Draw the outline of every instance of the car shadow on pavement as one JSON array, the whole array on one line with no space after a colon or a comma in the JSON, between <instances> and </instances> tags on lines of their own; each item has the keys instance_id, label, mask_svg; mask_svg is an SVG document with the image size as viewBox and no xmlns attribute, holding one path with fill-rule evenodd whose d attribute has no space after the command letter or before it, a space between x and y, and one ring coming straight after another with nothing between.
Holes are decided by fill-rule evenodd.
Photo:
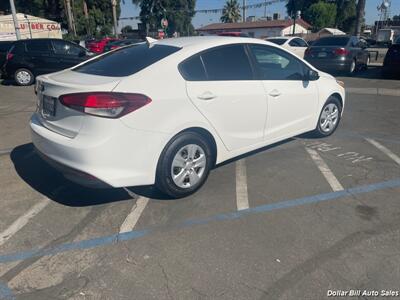
<instances>
[{"instance_id":1,"label":"car shadow on pavement","mask_svg":"<svg viewBox=\"0 0 400 300\"><path fill-rule=\"evenodd\" d=\"M132 196L123 189L119 188L97 189L87 188L74 183L64 178L64 176L45 162L35 151L32 143L28 143L14 148L10 154L11 159L19 176L31 187L48 198L63 205L78 207L98 205L108 203L127 200L132 200Z\"/></svg>"},{"instance_id":2,"label":"car shadow on pavement","mask_svg":"<svg viewBox=\"0 0 400 300\"><path fill-rule=\"evenodd\" d=\"M387 77L383 76L382 67L380 66L370 66L365 70L360 70L350 76L342 73L331 73L332 76L339 77L342 79L347 79L351 78L358 79L356 78L367 79L390 80L396 79L400 79L395 77L397 76L389 76Z\"/></svg>"},{"instance_id":3,"label":"car shadow on pavement","mask_svg":"<svg viewBox=\"0 0 400 300\"><path fill-rule=\"evenodd\" d=\"M13 80L7 79L3 79L5 80L1 80L1 85L6 86L17 86L15 82Z\"/></svg>"}]
</instances>

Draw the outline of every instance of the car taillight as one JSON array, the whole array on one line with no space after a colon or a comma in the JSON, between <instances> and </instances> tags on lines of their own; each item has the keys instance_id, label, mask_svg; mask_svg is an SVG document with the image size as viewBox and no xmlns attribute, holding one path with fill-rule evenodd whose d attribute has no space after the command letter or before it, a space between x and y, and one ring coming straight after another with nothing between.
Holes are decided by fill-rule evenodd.
<instances>
[{"instance_id":1,"label":"car taillight","mask_svg":"<svg viewBox=\"0 0 400 300\"><path fill-rule=\"evenodd\" d=\"M11 60L13 58L14 54L10 53L8 53L6 57L6 60Z\"/></svg>"},{"instance_id":2,"label":"car taillight","mask_svg":"<svg viewBox=\"0 0 400 300\"><path fill-rule=\"evenodd\" d=\"M62 104L70 108L92 115L109 118L119 118L148 104L152 101L149 97L141 94L108 92L89 92L87 93L80 93L68 94L60 96L59 99Z\"/></svg>"},{"instance_id":3,"label":"car taillight","mask_svg":"<svg viewBox=\"0 0 400 300\"><path fill-rule=\"evenodd\" d=\"M351 53L350 52L350 51L344 48L338 48L334 50L334 53L339 56L345 56Z\"/></svg>"}]
</instances>

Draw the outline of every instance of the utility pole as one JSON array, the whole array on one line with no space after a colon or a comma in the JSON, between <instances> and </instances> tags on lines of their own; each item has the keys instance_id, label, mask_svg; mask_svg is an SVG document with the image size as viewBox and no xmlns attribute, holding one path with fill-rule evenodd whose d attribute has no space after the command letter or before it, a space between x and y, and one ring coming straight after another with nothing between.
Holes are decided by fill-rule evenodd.
<instances>
[{"instance_id":1,"label":"utility pole","mask_svg":"<svg viewBox=\"0 0 400 300\"><path fill-rule=\"evenodd\" d=\"M267 8L267 0L265 0L264 3L264 17L266 20Z\"/></svg>"},{"instance_id":2,"label":"utility pole","mask_svg":"<svg viewBox=\"0 0 400 300\"><path fill-rule=\"evenodd\" d=\"M359 37L361 33L361 29L365 13L365 10L366 0L358 0L357 4L356 13L356 20L355 35Z\"/></svg>"},{"instance_id":3,"label":"utility pole","mask_svg":"<svg viewBox=\"0 0 400 300\"><path fill-rule=\"evenodd\" d=\"M15 30L17 40L20 40L21 38L19 25L16 13L15 5L14 4L14 0L10 0L10 5L12 13L13 19Z\"/></svg>"},{"instance_id":4,"label":"utility pole","mask_svg":"<svg viewBox=\"0 0 400 300\"><path fill-rule=\"evenodd\" d=\"M118 26L117 20L116 7L117 5L116 0L111 0L112 8L113 17L114 29L114 33L115 37L118 37L117 28L117 24Z\"/></svg>"},{"instance_id":5,"label":"utility pole","mask_svg":"<svg viewBox=\"0 0 400 300\"><path fill-rule=\"evenodd\" d=\"M85 18L86 26L86 31L88 36L90 36L91 35L90 28L89 18L87 5L86 0L84 0L83 3L83 9Z\"/></svg>"},{"instance_id":6,"label":"utility pole","mask_svg":"<svg viewBox=\"0 0 400 300\"><path fill-rule=\"evenodd\" d=\"M69 32L72 32L75 37L76 33L76 32L73 20L72 12L71 7L71 0L65 0L66 8L67 17L68 21Z\"/></svg>"},{"instance_id":7,"label":"utility pole","mask_svg":"<svg viewBox=\"0 0 400 300\"><path fill-rule=\"evenodd\" d=\"M246 22L246 0L243 0L243 8L242 6L243 14L243 22Z\"/></svg>"}]
</instances>

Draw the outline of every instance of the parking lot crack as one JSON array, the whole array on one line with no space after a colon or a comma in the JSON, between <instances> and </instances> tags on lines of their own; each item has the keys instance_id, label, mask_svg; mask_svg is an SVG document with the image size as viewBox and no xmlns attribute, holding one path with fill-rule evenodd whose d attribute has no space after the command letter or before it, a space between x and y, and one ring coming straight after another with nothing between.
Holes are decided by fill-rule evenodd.
<instances>
[{"instance_id":1,"label":"parking lot crack","mask_svg":"<svg viewBox=\"0 0 400 300\"><path fill-rule=\"evenodd\" d=\"M106 206L98 206L92 208L87 215L66 234L58 238L51 241L43 247L37 250L38 252L43 251L49 250L59 245L72 240L82 232L82 230L106 209ZM7 271L0 279L6 282L10 281L43 257L37 256L39 257L32 257L21 262L14 267Z\"/></svg>"},{"instance_id":2,"label":"parking lot crack","mask_svg":"<svg viewBox=\"0 0 400 300\"><path fill-rule=\"evenodd\" d=\"M165 284L167 291L167 292L169 299L174 299L171 294L170 286L169 283L169 279L166 271L165 270L164 266L159 262L158 263L158 264L161 269L165 280Z\"/></svg>"}]
</instances>

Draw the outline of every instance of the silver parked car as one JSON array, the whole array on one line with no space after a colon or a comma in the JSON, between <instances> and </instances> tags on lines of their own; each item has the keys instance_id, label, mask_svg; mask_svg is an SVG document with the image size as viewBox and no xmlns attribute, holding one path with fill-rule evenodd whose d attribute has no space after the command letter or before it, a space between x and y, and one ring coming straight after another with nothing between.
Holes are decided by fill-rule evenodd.
<instances>
[{"instance_id":1,"label":"silver parked car","mask_svg":"<svg viewBox=\"0 0 400 300\"><path fill-rule=\"evenodd\" d=\"M339 36L324 37L317 40L306 50L304 58L315 67L326 72L345 72L350 75L359 70L364 69L368 66L370 58L367 49L366 51L367 45L365 41L360 39L355 36L347 36L343 35Z\"/></svg>"}]
</instances>

